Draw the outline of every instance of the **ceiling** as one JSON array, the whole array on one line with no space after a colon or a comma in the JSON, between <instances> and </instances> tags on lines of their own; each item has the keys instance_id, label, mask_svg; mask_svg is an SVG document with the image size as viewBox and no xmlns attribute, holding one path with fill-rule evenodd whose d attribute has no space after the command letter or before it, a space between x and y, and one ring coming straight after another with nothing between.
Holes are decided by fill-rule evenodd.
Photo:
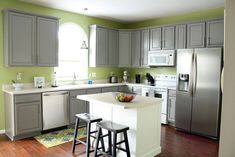
<instances>
[{"instance_id":1,"label":"ceiling","mask_svg":"<svg viewBox=\"0 0 235 157\"><path fill-rule=\"evenodd\" d=\"M224 0L19 0L26 2L59 9L72 12L83 14L84 12L84 8L89 8L85 13L86 15L108 19L128 23L135 22L150 19L175 15L187 13L191 12L221 7L224 7Z\"/></svg>"}]
</instances>

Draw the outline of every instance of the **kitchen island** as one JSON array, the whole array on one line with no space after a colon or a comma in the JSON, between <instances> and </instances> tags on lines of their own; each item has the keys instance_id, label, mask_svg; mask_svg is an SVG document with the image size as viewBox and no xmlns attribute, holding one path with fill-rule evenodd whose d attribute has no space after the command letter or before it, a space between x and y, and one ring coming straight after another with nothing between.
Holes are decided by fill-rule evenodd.
<instances>
[{"instance_id":1,"label":"kitchen island","mask_svg":"<svg viewBox=\"0 0 235 157\"><path fill-rule=\"evenodd\" d=\"M128 136L131 154L132 157L153 157L161 152L160 140L161 126L161 107L162 99L141 96L137 95L133 101L128 103L120 102L114 99L113 95L109 92L110 93L104 93L85 95L80 95L76 98L90 102L89 104L90 110L90 114L96 116L103 118L103 120L109 120L119 124L122 124L130 127L130 130L128 132ZM119 151L118 156L123 157L126 155ZM117 138L120 140L121 136Z\"/></svg>"}]
</instances>

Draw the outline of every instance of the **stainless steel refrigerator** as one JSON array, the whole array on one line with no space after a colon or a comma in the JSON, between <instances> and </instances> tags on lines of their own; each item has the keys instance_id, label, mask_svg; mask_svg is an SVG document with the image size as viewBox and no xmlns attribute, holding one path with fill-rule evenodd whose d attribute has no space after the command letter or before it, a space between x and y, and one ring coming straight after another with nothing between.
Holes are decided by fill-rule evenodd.
<instances>
[{"instance_id":1,"label":"stainless steel refrigerator","mask_svg":"<svg viewBox=\"0 0 235 157\"><path fill-rule=\"evenodd\" d=\"M177 81L176 100L175 121L175 125L177 129L213 138L217 139L219 136L220 114L221 95L220 82L221 73L222 65L222 48L200 48L198 49L181 49L177 51Z\"/></svg>"}]
</instances>

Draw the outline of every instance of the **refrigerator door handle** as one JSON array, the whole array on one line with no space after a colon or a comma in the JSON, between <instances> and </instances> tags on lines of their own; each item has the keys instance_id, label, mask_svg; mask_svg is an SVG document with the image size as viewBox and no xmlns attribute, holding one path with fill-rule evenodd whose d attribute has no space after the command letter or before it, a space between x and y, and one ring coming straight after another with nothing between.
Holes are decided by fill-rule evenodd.
<instances>
[{"instance_id":1,"label":"refrigerator door handle","mask_svg":"<svg viewBox=\"0 0 235 157\"><path fill-rule=\"evenodd\" d=\"M197 81L197 55L195 52L194 59L194 73L193 86L193 95L194 95L196 91Z\"/></svg>"},{"instance_id":2,"label":"refrigerator door handle","mask_svg":"<svg viewBox=\"0 0 235 157\"><path fill-rule=\"evenodd\" d=\"M193 70L194 72L194 53L192 53L191 64L190 74L189 79L189 93L192 97L193 95L193 76L194 78L193 74L194 76Z\"/></svg>"}]
</instances>

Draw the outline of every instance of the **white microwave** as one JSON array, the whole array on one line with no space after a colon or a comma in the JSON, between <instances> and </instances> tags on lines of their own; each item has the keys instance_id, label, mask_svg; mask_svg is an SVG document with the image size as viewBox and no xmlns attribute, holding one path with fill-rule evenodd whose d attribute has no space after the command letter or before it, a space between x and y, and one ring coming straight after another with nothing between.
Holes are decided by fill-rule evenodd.
<instances>
[{"instance_id":1,"label":"white microwave","mask_svg":"<svg viewBox=\"0 0 235 157\"><path fill-rule=\"evenodd\" d=\"M151 66L175 66L175 50L160 50L158 51L149 51L148 54L148 65Z\"/></svg>"}]
</instances>

